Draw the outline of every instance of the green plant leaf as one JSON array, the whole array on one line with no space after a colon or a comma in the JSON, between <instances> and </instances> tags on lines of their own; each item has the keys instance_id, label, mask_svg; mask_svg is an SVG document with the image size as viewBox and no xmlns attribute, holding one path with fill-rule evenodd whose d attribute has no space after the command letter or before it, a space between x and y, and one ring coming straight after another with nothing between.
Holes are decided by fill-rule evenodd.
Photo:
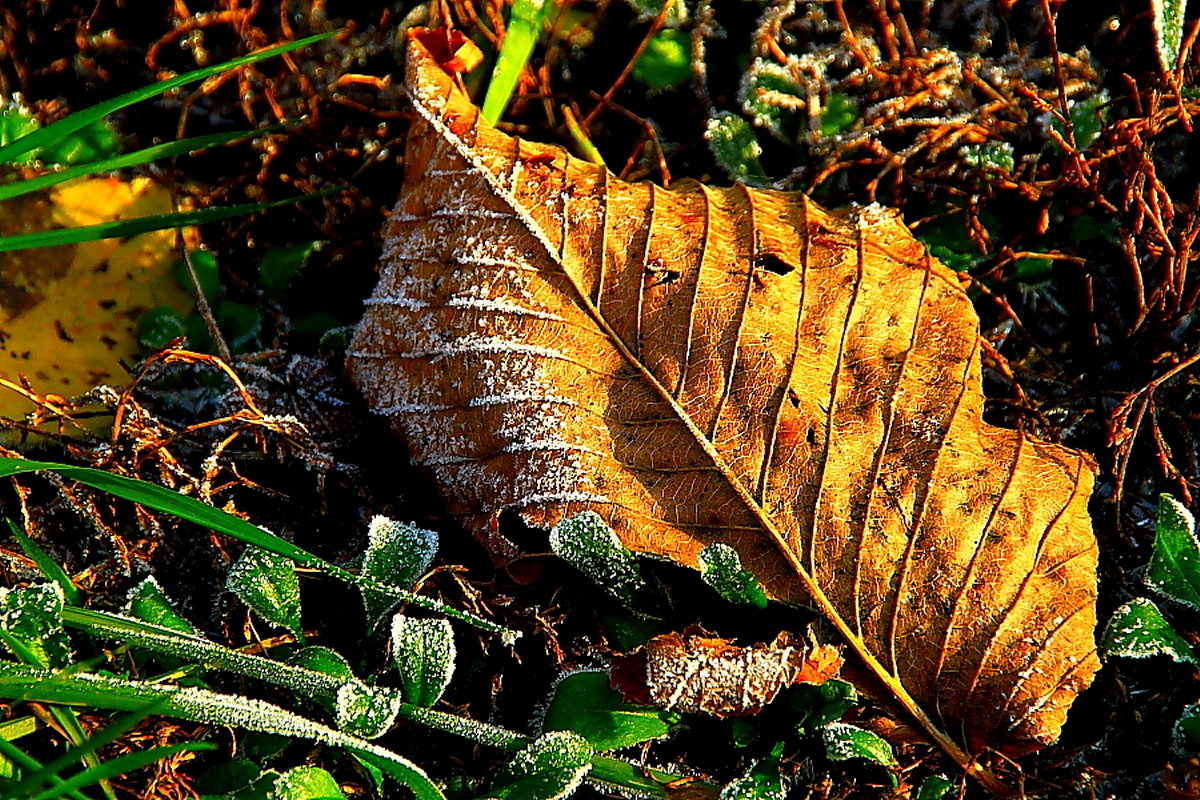
<instances>
[{"instance_id":1,"label":"green plant leaf","mask_svg":"<svg viewBox=\"0 0 1200 800\"><path fill-rule=\"evenodd\" d=\"M795 725L801 734L809 734L839 719L851 708L859 703L859 695L851 684L838 680L828 680L820 684L802 683L795 686L792 691L790 705L798 714Z\"/></svg>"},{"instance_id":2,"label":"green plant leaf","mask_svg":"<svg viewBox=\"0 0 1200 800\"><path fill-rule=\"evenodd\" d=\"M768 601L761 585L753 574L743 568L737 551L727 544L719 543L704 547L699 554L698 559L702 579L713 588L728 602L736 604L750 605L763 610L767 607Z\"/></svg>"},{"instance_id":3,"label":"green plant leaf","mask_svg":"<svg viewBox=\"0 0 1200 800\"><path fill-rule=\"evenodd\" d=\"M335 717L338 728L351 735L364 739L374 739L390 730L401 710L402 699L399 692L390 688L369 686L356 679L341 686L336 694Z\"/></svg>"},{"instance_id":4,"label":"green plant leaf","mask_svg":"<svg viewBox=\"0 0 1200 800\"><path fill-rule=\"evenodd\" d=\"M1190 645L1177 634L1150 599L1138 598L1117 609L1103 632L1100 649L1105 657L1120 656L1136 658L1145 658L1160 654L1169 656L1178 662L1200 665L1200 660Z\"/></svg>"},{"instance_id":5,"label":"green plant leaf","mask_svg":"<svg viewBox=\"0 0 1200 800\"><path fill-rule=\"evenodd\" d=\"M51 582L22 588L0 588L0 639L18 659L33 666L45 668L66 666L71 660L70 646L62 626L63 590L59 584Z\"/></svg>"},{"instance_id":6,"label":"green plant leaf","mask_svg":"<svg viewBox=\"0 0 1200 800\"><path fill-rule=\"evenodd\" d=\"M148 350L158 350L164 348L175 338L187 336L188 330L184 318L177 312L168 306L157 306L147 311L138 321L137 334L138 343Z\"/></svg>"},{"instance_id":7,"label":"green plant leaf","mask_svg":"<svg viewBox=\"0 0 1200 800\"><path fill-rule=\"evenodd\" d=\"M398 614L393 617L391 628L392 655L402 682L403 697L407 702L424 707L432 707L442 695L454 672L456 655L452 628L447 620L413 618Z\"/></svg>"},{"instance_id":8,"label":"green plant leaf","mask_svg":"<svg viewBox=\"0 0 1200 800\"><path fill-rule=\"evenodd\" d=\"M176 612L172 604L164 594L158 582L153 576L149 576L130 590L126 602L126 613L132 617L168 629L194 635L196 631L191 624Z\"/></svg>"},{"instance_id":9,"label":"green plant leaf","mask_svg":"<svg viewBox=\"0 0 1200 800\"><path fill-rule=\"evenodd\" d=\"M1167 597L1195 609L1200 609L1200 543L1195 532L1195 521L1188 509L1169 495L1164 494L1159 497L1155 539L1150 563L1146 576L1146 582L1152 588Z\"/></svg>"},{"instance_id":10,"label":"green plant leaf","mask_svg":"<svg viewBox=\"0 0 1200 800\"><path fill-rule=\"evenodd\" d=\"M719 112L708 120L705 137L717 162L733 180L752 186L763 186L769 182L759 160L762 150L749 124L739 116L729 112Z\"/></svg>"},{"instance_id":11,"label":"green plant leaf","mask_svg":"<svg viewBox=\"0 0 1200 800\"><path fill-rule=\"evenodd\" d=\"M325 243L321 241L310 241L292 245L271 247L261 260L258 267L260 282L269 295L276 298L281 297L304 266L311 254L319 249Z\"/></svg>"},{"instance_id":12,"label":"green plant leaf","mask_svg":"<svg viewBox=\"0 0 1200 800\"><path fill-rule=\"evenodd\" d=\"M1151 0L1151 18L1155 39L1155 48L1160 65L1164 72L1173 72L1179 56L1186 13L1187 0Z\"/></svg>"},{"instance_id":13,"label":"green plant leaf","mask_svg":"<svg viewBox=\"0 0 1200 800\"><path fill-rule=\"evenodd\" d=\"M921 783L918 789L915 800L943 800L957 785L943 776L935 774L926 777Z\"/></svg>"},{"instance_id":14,"label":"green plant leaf","mask_svg":"<svg viewBox=\"0 0 1200 800\"><path fill-rule=\"evenodd\" d=\"M298 641L304 641L300 615L300 601L299 584L293 562L287 558L257 547L248 547L230 569L227 578L227 588L234 593L249 607L265 620L285 628L295 635Z\"/></svg>"},{"instance_id":15,"label":"green plant leaf","mask_svg":"<svg viewBox=\"0 0 1200 800\"><path fill-rule=\"evenodd\" d=\"M1200 754L1200 704L1191 704L1185 708L1173 727L1172 734L1172 748L1179 756L1192 757Z\"/></svg>"},{"instance_id":16,"label":"green plant leaf","mask_svg":"<svg viewBox=\"0 0 1200 800\"><path fill-rule=\"evenodd\" d=\"M73 583L63 568L48 554L19 526L5 516L5 521L11 534L17 542L26 556L33 562L47 579L52 580L62 588L64 601L68 603L78 603L80 598L80 591Z\"/></svg>"},{"instance_id":17,"label":"green plant leaf","mask_svg":"<svg viewBox=\"0 0 1200 800\"><path fill-rule=\"evenodd\" d=\"M631 609L638 610L650 593L649 587L642 575L636 556L621 542L615 533L599 515L592 511L584 511L559 523L550 531L549 542L553 552Z\"/></svg>"},{"instance_id":18,"label":"green plant leaf","mask_svg":"<svg viewBox=\"0 0 1200 800\"><path fill-rule=\"evenodd\" d=\"M42 148L51 147L77 131L89 126L111 113L136 103L162 94L176 88L199 81L214 75L301 48L334 35L333 32L312 36L215 65L195 70L127 93L74 113L50 125L35 130L0 147L0 163L14 163L20 155Z\"/></svg>"},{"instance_id":19,"label":"green plant leaf","mask_svg":"<svg viewBox=\"0 0 1200 800\"><path fill-rule=\"evenodd\" d=\"M632 72L632 77L639 82L651 89L668 89L677 87L688 82L692 76L690 36L679 29L664 28L651 37L641 55L635 63Z\"/></svg>"},{"instance_id":20,"label":"green plant leaf","mask_svg":"<svg viewBox=\"0 0 1200 800\"><path fill-rule=\"evenodd\" d=\"M886 767L893 766L896 762L890 743L874 733L846 723L834 722L821 729L822 739L827 757L832 760L839 761L855 758L861 758Z\"/></svg>"},{"instance_id":21,"label":"green plant leaf","mask_svg":"<svg viewBox=\"0 0 1200 800\"><path fill-rule=\"evenodd\" d=\"M361 574L378 582L403 587L411 587L429 567L437 551L438 537L436 533L416 526L397 522L383 516L375 516L370 523L368 531L368 545L364 556ZM360 589L369 627L372 631L400 602L394 595L383 594L363 585Z\"/></svg>"},{"instance_id":22,"label":"green plant leaf","mask_svg":"<svg viewBox=\"0 0 1200 800\"><path fill-rule=\"evenodd\" d=\"M786 800L787 790L780 771L780 759L783 749L783 742L776 745L767 757L756 760L743 776L726 785L719 795L719 800Z\"/></svg>"},{"instance_id":23,"label":"green plant leaf","mask_svg":"<svg viewBox=\"0 0 1200 800\"><path fill-rule=\"evenodd\" d=\"M596 752L601 752L634 745L667 736L673 726L678 725L682 718L678 714L649 707L632 705L624 702L618 692L609 686L607 673L600 671L586 671L569 674L559 681L541 723L542 731L571 731L584 737Z\"/></svg>"},{"instance_id":24,"label":"green plant leaf","mask_svg":"<svg viewBox=\"0 0 1200 800\"><path fill-rule=\"evenodd\" d=\"M321 768L313 766L303 766L293 768L275 778L272 788L268 795L271 800L344 800L345 795L329 772Z\"/></svg>"},{"instance_id":25,"label":"green plant leaf","mask_svg":"<svg viewBox=\"0 0 1200 800\"><path fill-rule=\"evenodd\" d=\"M541 736L519 751L500 773L496 786L484 796L501 800L556 800L567 797L577 789L591 768L592 750L586 739L577 734L565 731L554 731Z\"/></svg>"}]
</instances>

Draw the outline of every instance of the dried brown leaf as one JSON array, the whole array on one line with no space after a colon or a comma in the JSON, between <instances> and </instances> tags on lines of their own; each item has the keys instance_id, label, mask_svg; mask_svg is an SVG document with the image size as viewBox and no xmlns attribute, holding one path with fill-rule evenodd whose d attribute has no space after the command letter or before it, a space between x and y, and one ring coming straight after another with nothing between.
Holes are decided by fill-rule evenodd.
<instances>
[{"instance_id":1,"label":"dried brown leaf","mask_svg":"<svg viewBox=\"0 0 1200 800\"><path fill-rule=\"evenodd\" d=\"M410 43L407 84L418 115L407 149L405 186L389 224L381 279L349 351L350 372L370 402L407 442L413 461L432 472L456 517L482 534L498 513L510 508L542 527L589 508L601 514L629 547L693 566L704 545L728 542L774 598L818 607L890 693L965 768L990 782L974 761L989 746L1015 755L1055 740L1070 704L1098 667L1094 644L1096 544L1086 509L1095 470L1087 455L982 423L978 320L956 277L926 253L894 215L875 207L831 214L799 194L680 181L667 190L648 183L630 184L561 150L508 137L486 123L415 37Z\"/></svg>"}]
</instances>

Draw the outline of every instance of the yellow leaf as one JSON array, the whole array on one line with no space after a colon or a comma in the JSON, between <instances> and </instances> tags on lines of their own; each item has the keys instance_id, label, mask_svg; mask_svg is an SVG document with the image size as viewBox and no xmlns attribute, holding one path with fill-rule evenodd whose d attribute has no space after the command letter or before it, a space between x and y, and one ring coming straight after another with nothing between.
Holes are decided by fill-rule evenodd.
<instances>
[{"instance_id":1,"label":"yellow leaf","mask_svg":"<svg viewBox=\"0 0 1200 800\"><path fill-rule=\"evenodd\" d=\"M123 385L129 382L127 367L140 355L136 334L139 317L151 307L166 306L185 316L192 306L192 296L178 285L169 269L175 253L175 230L149 232L125 240L113 239L0 254L0 376L16 384L24 374L38 393L72 397L100 384ZM145 177L127 181L110 177L73 180L47 192L0 204L0 235L95 224L173 211L168 192ZM18 418L36 408L32 402L13 391L0 391L0 416Z\"/></svg>"}]
</instances>

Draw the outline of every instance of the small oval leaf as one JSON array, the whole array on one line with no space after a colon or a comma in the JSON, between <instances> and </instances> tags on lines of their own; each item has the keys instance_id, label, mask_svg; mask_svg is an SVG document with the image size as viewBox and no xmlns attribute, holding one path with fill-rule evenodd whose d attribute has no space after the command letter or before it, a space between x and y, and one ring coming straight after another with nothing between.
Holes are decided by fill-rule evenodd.
<instances>
[{"instance_id":1,"label":"small oval leaf","mask_svg":"<svg viewBox=\"0 0 1200 800\"><path fill-rule=\"evenodd\" d=\"M1195 519L1188 509L1169 495L1162 494L1159 501L1155 538L1152 555L1145 581L1152 588L1167 597L1195 609L1200 607L1200 544L1195 533Z\"/></svg>"},{"instance_id":2,"label":"small oval leaf","mask_svg":"<svg viewBox=\"0 0 1200 800\"><path fill-rule=\"evenodd\" d=\"M649 588L641 572L636 556L622 543L609 525L594 511L584 511L561 522L552 528L549 539L552 551L630 608L636 608L649 592Z\"/></svg>"},{"instance_id":3,"label":"small oval leaf","mask_svg":"<svg viewBox=\"0 0 1200 800\"><path fill-rule=\"evenodd\" d=\"M1156 655L1167 655L1181 663L1200 664L1195 651L1172 628L1153 601L1145 598L1138 598L1118 608L1106 627L1101 642L1101 651L1106 657L1119 656L1138 658L1146 658Z\"/></svg>"},{"instance_id":4,"label":"small oval leaf","mask_svg":"<svg viewBox=\"0 0 1200 800\"><path fill-rule=\"evenodd\" d=\"M227 579L227 588L238 596L245 604L266 621L284 627L295 635L298 641L304 641L300 618L300 600L298 580L291 560L257 547L248 547L230 569Z\"/></svg>"},{"instance_id":5,"label":"small oval leaf","mask_svg":"<svg viewBox=\"0 0 1200 800\"><path fill-rule=\"evenodd\" d=\"M294 767L277 777L268 796L270 800L344 800L345 795L331 774L322 768L311 766Z\"/></svg>"},{"instance_id":6,"label":"small oval leaf","mask_svg":"<svg viewBox=\"0 0 1200 800\"><path fill-rule=\"evenodd\" d=\"M591 768L592 749L585 738L574 733L563 731L555 731L543 735L518 752L501 773L497 785L484 797L502 800L556 800L567 797L577 789Z\"/></svg>"},{"instance_id":7,"label":"small oval leaf","mask_svg":"<svg viewBox=\"0 0 1200 800\"><path fill-rule=\"evenodd\" d=\"M618 692L610 688L608 674L600 671L570 673L558 683L541 724L542 731L571 731L584 737L597 752L626 747L666 736L682 720L678 714L644 706L638 706L624 702Z\"/></svg>"},{"instance_id":8,"label":"small oval leaf","mask_svg":"<svg viewBox=\"0 0 1200 800\"><path fill-rule=\"evenodd\" d=\"M383 687L371 687L356 679L346 683L338 690L335 711L336 723L339 729L353 736L369 740L385 734L393 725L401 707L401 696L396 690Z\"/></svg>"},{"instance_id":9,"label":"small oval leaf","mask_svg":"<svg viewBox=\"0 0 1200 800\"><path fill-rule=\"evenodd\" d=\"M428 568L437 552L438 538L436 533L413 525L400 523L378 514L371 520L368 532L368 545L363 559L362 574L379 582L405 588L410 588ZM361 592L369 628L373 630L400 602L394 597L360 585Z\"/></svg>"},{"instance_id":10,"label":"small oval leaf","mask_svg":"<svg viewBox=\"0 0 1200 800\"><path fill-rule=\"evenodd\" d=\"M767 608L767 599L761 585L753 574L743 568L737 551L722 542L702 548L697 561L703 580L712 587L728 602L736 604L750 605L760 609Z\"/></svg>"},{"instance_id":11,"label":"small oval leaf","mask_svg":"<svg viewBox=\"0 0 1200 800\"><path fill-rule=\"evenodd\" d=\"M890 744L875 733L863 729L846 723L833 723L822 729L822 737L827 757L836 761L861 758L886 767L895 764L895 758Z\"/></svg>"},{"instance_id":12,"label":"small oval leaf","mask_svg":"<svg viewBox=\"0 0 1200 800\"><path fill-rule=\"evenodd\" d=\"M406 701L415 705L430 707L438 701L453 675L456 653L451 625L446 619L417 619L398 614L392 620L391 637L394 661L401 678L403 696Z\"/></svg>"}]
</instances>

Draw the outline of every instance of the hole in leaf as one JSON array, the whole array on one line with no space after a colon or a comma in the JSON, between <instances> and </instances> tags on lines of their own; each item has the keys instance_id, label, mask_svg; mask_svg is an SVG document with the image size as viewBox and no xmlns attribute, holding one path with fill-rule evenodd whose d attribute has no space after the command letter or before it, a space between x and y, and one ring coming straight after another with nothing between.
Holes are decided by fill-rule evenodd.
<instances>
[{"instance_id":1,"label":"hole in leaf","mask_svg":"<svg viewBox=\"0 0 1200 800\"><path fill-rule=\"evenodd\" d=\"M792 265L787 263L774 254L768 253L762 253L755 256L753 260L753 264L755 268L765 270L777 275L783 276L792 272L796 268Z\"/></svg>"}]
</instances>

